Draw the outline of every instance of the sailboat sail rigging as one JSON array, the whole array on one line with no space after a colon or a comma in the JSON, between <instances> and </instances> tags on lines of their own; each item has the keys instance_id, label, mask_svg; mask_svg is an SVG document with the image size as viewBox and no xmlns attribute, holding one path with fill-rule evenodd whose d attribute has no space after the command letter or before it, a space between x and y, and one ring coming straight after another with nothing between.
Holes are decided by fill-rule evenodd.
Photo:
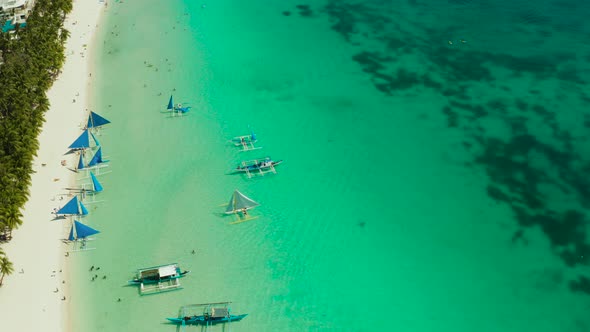
<instances>
[{"instance_id":1,"label":"sailboat sail rigging","mask_svg":"<svg viewBox=\"0 0 590 332\"><path fill-rule=\"evenodd\" d=\"M181 103L175 104L174 103L172 94L169 99L169 101L167 105L167 111L171 112L173 117L176 114L182 115L189 112L191 107L192 106L183 106Z\"/></svg>"},{"instance_id":2,"label":"sailboat sail rigging","mask_svg":"<svg viewBox=\"0 0 590 332\"><path fill-rule=\"evenodd\" d=\"M110 121L101 116L96 113L91 111L89 115L86 128L97 128L110 123Z\"/></svg>"},{"instance_id":3,"label":"sailboat sail rigging","mask_svg":"<svg viewBox=\"0 0 590 332\"><path fill-rule=\"evenodd\" d=\"M260 204L249 198L237 190L235 190L231 197L225 212L227 214L233 214L259 206Z\"/></svg>"},{"instance_id":4,"label":"sailboat sail rigging","mask_svg":"<svg viewBox=\"0 0 590 332\"><path fill-rule=\"evenodd\" d=\"M78 221L74 220L67 240L68 241L74 244L72 249L67 252L75 252L91 250L95 249L87 246L87 241L94 240L88 236L100 233L99 231L88 226Z\"/></svg>"},{"instance_id":5,"label":"sailboat sail rigging","mask_svg":"<svg viewBox=\"0 0 590 332\"><path fill-rule=\"evenodd\" d=\"M98 146L100 145L98 141L95 136L91 133L89 129L87 129L83 131L83 132L68 148L72 149L73 150L84 150L89 148L93 146ZM92 137L92 141L90 140Z\"/></svg>"},{"instance_id":6,"label":"sailboat sail rigging","mask_svg":"<svg viewBox=\"0 0 590 332\"><path fill-rule=\"evenodd\" d=\"M95 173L90 172L91 179L92 183L93 192L96 193L102 192L103 191L103 187L102 186L94 174Z\"/></svg>"},{"instance_id":7,"label":"sailboat sail rigging","mask_svg":"<svg viewBox=\"0 0 590 332\"><path fill-rule=\"evenodd\" d=\"M56 210L56 215L88 215L88 211L84 205L79 199L78 196L74 196L71 200L67 202L64 206L57 211Z\"/></svg>"},{"instance_id":8,"label":"sailboat sail rigging","mask_svg":"<svg viewBox=\"0 0 590 332\"><path fill-rule=\"evenodd\" d=\"M75 241L81 239L85 239L90 236L96 234L100 233L99 231L88 226L78 221L74 220L74 222L72 225L68 239L70 241Z\"/></svg>"},{"instance_id":9,"label":"sailboat sail rigging","mask_svg":"<svg viewBox=\"0 0 590 332\"><path fill-rule=\"evenodd\" d=\"M174 108L173 100L173 96L171 95L167 106L167 110L168 110L172 111Z\"/></svg>"},{"instance_id":10,"label":"sailboat sail rigging","mask_svg":"<svg viewBox=\"0 0 590 332\"><path fill-rule=\"evenodd\" d=\"M97 166L100 164L107 162L108 161L103 160L102 155L102 148L103 147L99 146L92 158L89 162L87 166L90 167Z\"/></svg>"}]
</instances>

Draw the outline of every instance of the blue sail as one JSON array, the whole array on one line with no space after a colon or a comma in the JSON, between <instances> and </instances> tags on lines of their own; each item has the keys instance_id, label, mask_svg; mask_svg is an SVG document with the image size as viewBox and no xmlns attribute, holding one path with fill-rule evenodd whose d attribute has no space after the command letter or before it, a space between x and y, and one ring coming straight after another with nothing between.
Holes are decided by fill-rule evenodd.
<instances>
[{"instance_id":1,"label":"blue sail","mask_svg":"<svg viewBox=\"0 0 590 332\"><path fill-rule=\"evenodd\" d=\"M69 242L70 241L74 241L76 239L74 231L75 228L73 224L71 229L70 232L70 233L68 237Z\"/></svg>"},{"instance_id":2,"label":"blue sail","mask_svg":"<svg viewBox=\"0 0 590 332\"><path fill-rule=\"evenodd\" d=\"M90 147L89 132L90 131L86 130L68 147L71 149L84 149Z\"/></svg>"},{"instance_id":3,"label":"blue sail","mask_svg":"<svg viewBox=\"0 0 590 332\"><path fill-rule=\"evenodd\" d=\"M80 210L82 215L88 215L89 213L88 211L81 201L79 203Z\"/></svg>"},{"instance_id":4,"label":"blue sail","mask_svg":"<svg viewBox=\"0 0 590 332\"><path fill-rule=\"evenodd\" d=\"M66 203L63 207L56 212L56 214L69 215L75 215L80 214L79 204L81 204L79 201L77 196L74 196L70 201ZM86 211L86 214L88 214L88 211Z\"/></svg>"},{"instance_id":5,"label":"blue sail","mask_svg":"<svg viewBox=\"0 0 590 332\"><path fill-rule=\"evenodd\" d=\"M173 102L173 96L171 95L169 100L167 108L168 110L172 110L174 109Z\"/></svg>"},{"instance_id":6,"label":"blue sail","mask_svg":"<svg viewBox=\"0 0 590 332\"><path fill-rule=\"evenodd\" d=\"M85 238L92 235L100 233L99 231L92 228L75 220L73 224L69 235L68 240L73 241L79 238Z\"/></svg>"},{"instance_id":7,"label":"blue sail","mask_svg":"<svg viewBox=\"0 0 590 332\"><path fill-rule=\"evenodd\" d=\"M79 161L78 164L77 168L78 170L83 169L85 168L83 158L83 153L80 153Z\"/></svg>"},{"instance_id":8,"label":"blue sail","mask_svg":"<svg viewBox=\"0 0 590 332\"><path fill-rule=\"evenodd\" d=\"M91 180L92 181L94 190L93 191L98 193L99 192L103 191L103 187L102 186L99 182L94 174L95 173L90 172Z\"/></svg>"},{"instance_id":9,"label":"blue sail","mask_svg":"<svg viewBox=\"0 0 590 332\"><path fill-rule=\"evenodd\" d=\"M97 165L104 162L102 158L102 147L99 147L94 155L88 164L88 167L96 166Z\"/></svg>"},{"instance_id":10,"label":"blue sail","mask_svg":"<svg viewBox=\"0 0 590 332\"><path fill-rule=\"evenodd\" d=\"M91 111L88 119L87 128L93 128L102 126L110 123L110 121L99 115L98 114Z\"/></svg>"},{"instance_id":11,"label":"blue sail","mask_svg":"<svg viewBox=\"0 0 590 332\"><path fill-rule=\"evenodd\" d=\"M92 137L96 145L96 146L100 146L100 144L98 140L94 134L90 133L90 134Z\"/></svg>"}]
</instances>

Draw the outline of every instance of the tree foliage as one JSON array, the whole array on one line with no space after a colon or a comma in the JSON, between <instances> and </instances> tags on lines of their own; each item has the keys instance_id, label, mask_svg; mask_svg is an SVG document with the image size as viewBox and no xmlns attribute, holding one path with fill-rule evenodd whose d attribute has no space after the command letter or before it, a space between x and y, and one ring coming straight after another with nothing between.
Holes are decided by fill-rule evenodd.
<instances>
[{"instance_id":1,"label":"tree foliage","mask_svg":"<svg viewBox=\"0 0 590 332\"><path fill-rule=\"evenodd\" d=\"M13 263L9 261L7 257L6 256L2 256L1 258L0 256L0 286L2 286L4 277L13 273L14 272Z\"/></svg>"},{"instance_id":2,"label":"tree foliage","mask_svg":"<svg viewBox=\"0 0 590 332\"><path fill-rule=\"evenodd\" d=\"M63 27L65 17L72 9L72 0L37 0L33 9L27 20L27 26L12 33L0 33L0 52L3 62L0 66L0 235L4 239L9 239L12 231L23 223L21 210L29 197L29 187L31 183L32 161L39 147L38 139L45 113L49 108L49 102L46 93L59 73L65 61L65 42L70 33ZM0 255L0 269L4 263L7 269L12 266L4 255ZM2 270L3 274L13 273Z\"/></svg>"}]
</instances>

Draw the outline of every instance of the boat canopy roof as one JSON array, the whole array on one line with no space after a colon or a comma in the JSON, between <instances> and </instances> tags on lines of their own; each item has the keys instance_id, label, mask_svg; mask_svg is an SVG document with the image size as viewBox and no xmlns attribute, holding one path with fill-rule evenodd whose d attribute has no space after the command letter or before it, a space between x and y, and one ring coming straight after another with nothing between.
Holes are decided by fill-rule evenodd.
<instances>
[{"instance_id":1,"label":"boat canopy roof","mask_svg":"<svg viewBox=\"0 0 590 332\"><path fill-rule=\"evenodd\" d=\"M214 318L226 317L229 316L229 310L227 307L219 308L220 307L216 308L214 306L211 311L211 316Z\"/></svg>"},{"instance_id":2,"label":"boat canopy roof","mask_svg":"<svg viewBox=\"0 0 590 332\"><path fill-rule=\"evenodd\" d=\"M168 266L160 267L158 271L159 273L160 278L172 276L176 275L176 266L174 265L170 265Z\"/></svg>"},{"instance_id":3,"label":"boat canopy roof","mask_svg":"<svg viewBox=\"0 0 590 332\"><path fill-rule=\"evenodd\" d=\"M237 211L244 209L250 209L255 207L260 204L244 195L236 189L231 197L225 212L227 214L234 213Z\"/></svg>"}]
</instances>

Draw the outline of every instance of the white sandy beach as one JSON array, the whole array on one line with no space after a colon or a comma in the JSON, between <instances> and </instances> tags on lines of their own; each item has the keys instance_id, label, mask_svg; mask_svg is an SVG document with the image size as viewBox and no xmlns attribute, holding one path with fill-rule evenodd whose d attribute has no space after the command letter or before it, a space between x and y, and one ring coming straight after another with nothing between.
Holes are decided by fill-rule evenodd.
<instances>
[{"instance_id":1,"label":"white sandy beach","mask_svg":"<svg viewBox=\"0 0 590 332\"><path fill-rule=\"evenodd\" d=\"M13 232L13 239L3 246L16 271L4 279L4 284L0 289L0 318L3 330L8 331L26 330L31 331L41 330L49 332L66 330L68 313L68 263L65 255L67 247L60 241L66 237L69 229L69 220L53 220L52 211L67 202L67 196L60 200L60 195L65 193L64 188L74 185L74 173L61 165L61 161L65 159L68 166L75 165L75 155L64 156L67 148L80 133L88 113L88 95L92 81L90 74L89 51L94 45L95 34L102 15L106 8L104 2L97 0L74 0L73 10L66 20L65 25L71 34L66 46L67 59L61 74L48 93L52 108L45 115L46 121L39 137L40 148L34 162L30 198L25 206L23 224L19 229Z\"/></svg>"}]
</instances>

